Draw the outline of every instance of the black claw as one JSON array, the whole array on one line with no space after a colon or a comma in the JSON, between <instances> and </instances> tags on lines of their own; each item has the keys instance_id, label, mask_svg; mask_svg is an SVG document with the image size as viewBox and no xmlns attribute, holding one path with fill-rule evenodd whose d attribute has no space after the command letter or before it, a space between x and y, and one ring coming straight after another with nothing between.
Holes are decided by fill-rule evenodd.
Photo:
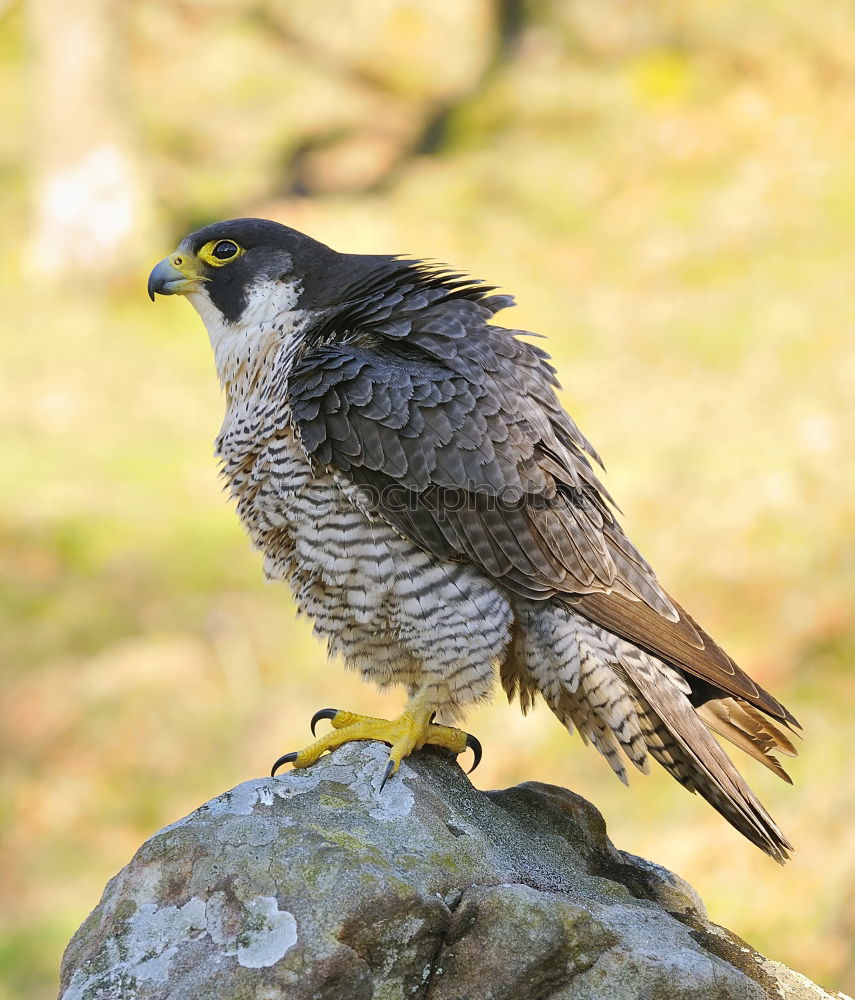
<instances>
[{"instance_id":1,"label":"black claw","mask_svg":"<svg viewBox=\"0 0 855 1000\"><path fill-rule=\"evenodd\" d=\"M473 751L474 759L472 766L467 773L470 774L478 767L482 757L482 747L480 742L477 738L470 734L466 734L466 746Z\"/></svg>"},{"instance_id":2,"label":"black claw","mask_svg":"<svg viewBox=\"0 0 855 1000\"><path fill-rule=\"evenodd\" d=\"M332 708L328 708L317 711L312 717L310 726L313 737L315 734L315 727L318 721L322 719L327 719L331 720L337 714L339 710Z\"/></svg>"},{"instance_id":3,"label":"black claw","mask_svg":"<svg viewBox=\"0 0 855 1000\"><path fill-rule=\"evenodd\" d=\"M387 781L394 771L395 763L394 761L390 759L387 764L383 779L382 779L379 791L382 792L383 789Z\"/></svg>"},{"instance_id":4,"label":"black claw","mask_svg":"<svg viewBox=\"0 0 855 1000\"><path fill-rule=\"evenodd\" d=\"M271 777L275 777L277 769L286 763L290 763L296 760L298 756L298 752L293 752L282 755L275 761L271 769Z\"/></svg>"}]
</instances>

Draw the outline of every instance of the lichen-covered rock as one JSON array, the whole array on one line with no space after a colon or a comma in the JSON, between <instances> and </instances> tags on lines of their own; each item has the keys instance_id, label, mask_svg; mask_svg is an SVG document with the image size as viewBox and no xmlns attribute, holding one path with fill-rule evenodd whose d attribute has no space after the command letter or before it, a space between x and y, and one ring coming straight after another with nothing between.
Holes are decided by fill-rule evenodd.
<instances>
[{"instance_id":1,"label":"lichen-covered rock","mask_svg":"<svg viewBox=\"0 0 855 1000\"><path fill-rule=\"evenodd\" d=\"M306 770L244 783L152 837L108 885L101 902L73 938L63 959L61 1000L249 1000L545 1000L768 1000L817 1000L830 996L800 976L763 958L732 935L707 922L701 901L690 887L668 871L612 847L599 812L568 790L532 783L488 794L474 789L450 757L429 751L409 758L380 794L386 750L378 744L351 744Z\"/></svg>"}]
</instances>

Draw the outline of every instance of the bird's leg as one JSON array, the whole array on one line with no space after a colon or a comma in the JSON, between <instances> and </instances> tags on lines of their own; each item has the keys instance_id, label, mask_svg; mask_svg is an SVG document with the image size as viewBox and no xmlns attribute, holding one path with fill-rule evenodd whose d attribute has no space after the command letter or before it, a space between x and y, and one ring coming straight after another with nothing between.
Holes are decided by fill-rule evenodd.
<instances>
[{"instance_id":1,"label":"bird's leg","mask_svg":"<svg viewBox=\"0 0 855 1000\"><path fill-rule=\"evenodd\" d=\"M427 744L442 747L458 755L468 747L474 750L476 767L481 755L481 746L475 738L458 729L432 723L436 707L423 690L411 697L401 715L392 720L364 716L342 710L326 709L316 713L312 721L312 732L317 721L322 718L329 719L333 727L331 731L302 750L284 755L273 765L272 774L284 763L292 763L297 768L307 767L316 762L325 751L332 750L349 742L361 740L375 740L383 742L391 747L383 783L396 772L402 759Z\"/></svg>"}]
</instances>

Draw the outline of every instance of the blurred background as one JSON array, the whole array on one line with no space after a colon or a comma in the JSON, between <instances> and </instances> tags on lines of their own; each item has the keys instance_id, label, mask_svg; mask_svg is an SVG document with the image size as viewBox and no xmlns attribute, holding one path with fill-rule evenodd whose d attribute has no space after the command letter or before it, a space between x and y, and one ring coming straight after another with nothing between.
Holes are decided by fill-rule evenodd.
<instances>
[{"instance_id":1,"label":"blurred background","mask_svg":"<svg viewBox=\"0 0 855 1000\"><path fill-rule=\"evenodd\" d=\"M604 456L627 529L670 589L749 671L794 709L807 734L790 789L747 759L738 762L799 851L781 870L661 772L620 787L600 758L541 709L525 719L500 697L467 720L486 750L474 782L485 789L531 779L566 785L597 803L616 844L676 870L699 889L714 919L826 986L855 992L855 870L852 762L855 549L853 248L855 233L855 12L848 0L643 0L375 0L370 4L308 0L0 0L0 344L0 588L0 995L11 1000L53 997L62 947L145 837L225 789L266 772L273 757L306 743L311 712L329 704L380 714L399 710L400 696L380 695L327 659L282 587L269 587L219 483L211 446L223 412L206 334L184 301L147 301L146 273L189 229L230 215L269 215L348 252L407 252L448 261L517 294L520 306L502 319L547 335L563 381L563 400Z\"/></svg>"}]
</instances>

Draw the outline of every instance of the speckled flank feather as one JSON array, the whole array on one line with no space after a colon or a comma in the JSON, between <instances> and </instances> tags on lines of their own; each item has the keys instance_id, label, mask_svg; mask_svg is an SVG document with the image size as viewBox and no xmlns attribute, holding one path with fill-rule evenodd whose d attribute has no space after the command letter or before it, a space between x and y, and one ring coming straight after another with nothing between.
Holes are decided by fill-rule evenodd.
<instances>
[{"instance_id":1,"label":"speckled flank feather","mask_svg":"<svg viewBox=\"0 0 855 1000\"><path fill-rule=\"evenodd\" d=\"M251 222L251 239L259 241L269 225L273 264L254 245L240 261L245 286L200 290L196 304L208 327L228 408L216 449L241 519L264 557L268 577L285 580L331 650L380 685L396 684L427 693L445 722L490 693L497 671L509 696L518 695L524 711L539 693L566 727L594 745L624 782L626 760L646 772L651 756L691 791L697 791L747 837L780 861L790 846L709 732L711 728L783 775L772 751L795 752L787 736L765 716L796 726L789 712L747 676L663 590L653 571L621 531L610 498L592 468L597 454L556 400L554 373L543 351L488 321L511 301L459 275L395 258L340 255L284 227ZM240 241L242 220L224 224L223 235ZM240 315L235 319L213 309L218 296ZM202 239L219 238L217 227L208 227Z\"/></svg>"}]
</instances>

